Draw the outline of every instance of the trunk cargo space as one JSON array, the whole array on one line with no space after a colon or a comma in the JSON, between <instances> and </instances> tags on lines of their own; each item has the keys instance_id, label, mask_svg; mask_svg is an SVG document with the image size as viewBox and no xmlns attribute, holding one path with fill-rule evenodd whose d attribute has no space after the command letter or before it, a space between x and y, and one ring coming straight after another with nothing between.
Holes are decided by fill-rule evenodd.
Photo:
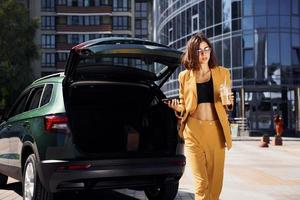
<instances>
[{"instance_id":1,"label":"trunk cargo space","mask_svg":"<svg viewBox=\"0 0 300 200\"><path fill-rule=\"evenodd\" d=\"M72 86L69 91L68 107L67 112L69 119L74 142L77 147L81 152L95 156L106 157L141 157L166 156L175 155L177 143L177 120L173 111L164 104L158 101L156 95L161 95L161 91L157 94L145 85L113 82L103 82L90 84Z\"/></svg>"}]
</instances>

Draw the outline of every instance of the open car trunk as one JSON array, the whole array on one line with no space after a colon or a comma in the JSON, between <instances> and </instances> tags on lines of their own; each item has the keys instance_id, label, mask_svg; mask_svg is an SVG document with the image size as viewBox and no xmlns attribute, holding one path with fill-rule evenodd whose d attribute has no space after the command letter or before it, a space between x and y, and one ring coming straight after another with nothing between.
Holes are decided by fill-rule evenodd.
<instances>
[{"instance_id":1,"label":"open car trunk","mask_svg":"<svg viewBox=\"0 0 300 200\"><path fill-rule=\"evenodd\" d=\"M148 85L140 83L107 81L79 81L71 85L69 89L68 107L67 112L69 119L75 145L79 151L96 156L103 157L141 157L166 156L175 155L177 142L177 120L172 110L158 99L163 95L159 89L150 88Z\"/></svg>"}]
</instances>

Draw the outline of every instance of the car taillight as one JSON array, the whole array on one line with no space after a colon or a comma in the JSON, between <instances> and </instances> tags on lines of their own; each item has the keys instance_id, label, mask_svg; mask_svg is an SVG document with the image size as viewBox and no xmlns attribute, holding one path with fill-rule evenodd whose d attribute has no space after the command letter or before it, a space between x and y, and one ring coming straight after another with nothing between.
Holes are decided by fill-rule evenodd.
<instances>
[{"instance_id":1,"label":"car taillight","mask_svg":"<svg viewBox=\"0 0 300 200\"><path fill-rule=\"evenodd\" d=\"M50 116L45 116L45 130L48 132L56 132L69 133L70 131L68 125L68 118L64 115L48 115Z\"/></svg>"},{"instance_id":2,"label":"car taillight","mask_svg":"<svg viewBox=\"0 0 300 200\"><path fill-rule=\"evenodd\" d=\"M61 166L57 169L58 171L73 170L84 170L88 169L93 165L89 164L79 164L77 165Z\"/></svg>"}]
</instances>

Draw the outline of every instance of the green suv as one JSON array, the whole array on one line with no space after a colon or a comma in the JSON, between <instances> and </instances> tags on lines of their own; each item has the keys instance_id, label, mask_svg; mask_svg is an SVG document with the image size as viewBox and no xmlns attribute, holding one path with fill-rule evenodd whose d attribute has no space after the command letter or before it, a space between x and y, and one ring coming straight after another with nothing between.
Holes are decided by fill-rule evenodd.
<instances>
[{"instance_id":1,"label":"green suv","mask_svg":"<svg viewBox=\"0 0 300 200\"><path fill-rule=\"evenodd\" d=\"M79 44L71 49L64 73L53 74L35 81L23 91L12 108L5 116L0 126L0 187L4 187L9 176L22 181L24 200L47 200L54 199L57 193L66 190L82 190L112 188L130 188L144 191L148 199L174 199L178 190L178 183L184 171L185 163L185 158L183 154L183 143L178 136L177 120L174 112L161 100L166 98L161 89L165 82L180 65L181 52L157 43L131 38L102 38Z\"/></svg>"}]
</instances>

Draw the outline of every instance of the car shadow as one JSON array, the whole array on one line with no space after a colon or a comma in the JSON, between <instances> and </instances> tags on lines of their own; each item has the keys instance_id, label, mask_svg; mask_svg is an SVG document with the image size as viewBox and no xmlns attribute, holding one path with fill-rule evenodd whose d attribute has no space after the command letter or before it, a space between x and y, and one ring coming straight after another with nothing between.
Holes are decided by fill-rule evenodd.
<instances>
[{"instance_id":1,"label":"car shadow","mask_svg":"<svg viewBox=\"0 0 300 200\"><path fill-rule=\"evenodd\" d=\"M94 191L76 192L70 193L68 192L59 194L58 199L59 200L66 200L64 199L73 200L98 200L102 199L109 200L140 200L138 199L133 197L113 190L102 190L98 191Z\"/></svg>"},{"instance_id":2,"label":"car shadow","mask_svg":"<svg viewBox=\"0 0 300 200\"><path fill-rule=\"evenodd\" d=\"M3 190L9 190L13 191L19 195L22 196L22 186L21 182L12 182L14 183L10 183L6 185L7 186L2 189Z\"/></svg>"},{"instance_id":3,"label":"car shadow","mask_svg":"<svg viewBox=\"0 0 300 200\"><path fill-rule=\"evenodd\" d=\"M75 192L67 192L61 193L57 196L57 200L64 200L68 199L69 200L97 200L101 199L110 200L138 200L138 199L120 192L112 190L98 190L100 191L95 191ZM16 192L14 193L18 194L21 198L22 196L22 183L20 182L14 182L6 185L7 186L1 189L3 190Z\"/></svg>"},{"instance_id":4,"label":"car shadow","mask_svg":"<svg viewBox=\"0 0 300 200\"><path fill-rule=\"evenodd\" d=\"M98 200L102 199L109 200L136 200L145 199L144 193L140 191L130 190L125 189L117 190L111 190L107 189L107 190L92 191L78 192L68 192L60 193L57 197L56 199L59 200ZM12 191L19 195L21 200L22 196L22 186L21 182L15 182L7 184L5 188L2 188L2 190ZM184 199L194 199L194 194L187 191L181 190L179 190L175 200Z\"/></svg>"}]
</instances>

